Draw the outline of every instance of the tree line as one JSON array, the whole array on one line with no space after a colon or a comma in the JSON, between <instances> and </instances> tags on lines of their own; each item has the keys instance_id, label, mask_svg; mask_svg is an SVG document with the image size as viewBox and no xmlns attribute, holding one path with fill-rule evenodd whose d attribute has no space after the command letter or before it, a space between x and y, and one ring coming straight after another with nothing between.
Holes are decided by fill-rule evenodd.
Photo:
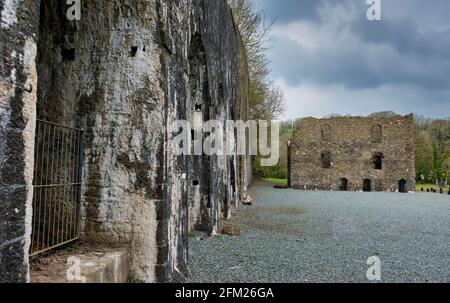
<instances>
[{"instance_id":1,"label":"tree line","mask_svg":"<svg viewBox=\"0 0 450 303\"><path fill-rule=\"evenodd\" d=\"M446 119L433 119L427 118L421 115L415 115L416 137L416 149L415 153L416 159L416 178L419 183L436 183L443 182L448 183L450 172L450 118Z\"/></svg>"},{"instance_id":2,"label":"tree line","mask_svg":"<svg viewBox=\"0 0 450 303\"><path fill-rule=\"evenodd\" d=\"M262 120L269 121L277 119L283 114L285 107L285 100L283 91L270 79L269 60L267 56L268 45L271 38L270 33L273 27L274 21L267 21L263 11L258 10L253 0L228 0L228 3L232 10L235 21L240 31L247 56L249 73L249 119L257 121Z\"/></svg>"}]
</instances>

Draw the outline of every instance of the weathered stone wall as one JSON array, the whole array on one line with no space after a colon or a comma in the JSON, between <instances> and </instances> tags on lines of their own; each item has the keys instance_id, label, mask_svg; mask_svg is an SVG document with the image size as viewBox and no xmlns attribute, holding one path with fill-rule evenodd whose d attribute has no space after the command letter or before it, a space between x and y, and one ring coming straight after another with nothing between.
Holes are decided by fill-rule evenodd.
<instances>
[{"instance_id":1,"label":"weathered stone wall","mask_svg":"<svg viewBox=\"0 0 450 303\"><path fill-rule=\"evenodd\" d=\"M164 139L165 119L164 80L162 76L161 48L157 41L159 33L157 29L158 12L154 2L144 1L131 2L125 1L82 1L81 21L68 21L66 17L67 4L60 1L44 1L41 8L41 38L39 44L38 68L39 74L38 115L41 119L81 128L86 130L82 205L84 238L92 242L130 245L131 270L137 280L154 281L158 279L155 268L159 263L164 264L161 255L165 248L156 240L164 238L164 226L168 225L167 202L164 195Z\"/></svg>"},{"instance_id":2,"label":"weathered stone wall","mask_svg":"<svg viewBox=\"0 0 450 303\"><path fill-rule=\"evenodd\" d=\"M36 97L37 90L37 115L40 119L84 129L86 133L83 171L82 216L83 237L89 241L129 246L131 280L148 282L183 280L187 272L188 236L189 226L214 234L218 232L221 219L230 217L232 205L237 205L250 180L249 157L225 156L175 156L168 141L176 135L169 128L175 120L184 119L194 123L195 118L226 120L246 119L248 111L247 97L248 81L245 52L226 1L190 0L170 1L154 0L82 1L81 21L70 21L66 18L67 6L64 1L54 0L43 1L40 7L38 1L0 0L2 22L0 50L2 54L0 119L0 187L2 203L7 205L7 212L1 211L0 247L2 251L0 279L11 281L26 280L31 212L34 132ZM33 63L38 34L37 57L37 81ZM16 19L8 14L17 9L17 2L21 2ZM11 21L21 25L12 31ZM19 38L10 35L19 29Z\"/></svg>"},{"instance_id":3,"label":"weathered stone wall","mask_svg":"<svg viewBox=\"0 0 450 303\"><path fill-rule=\"evenodd\" d=\"M327 119L318 119L310 118L302 119L297 126L291 143L290 170L290 181L293 188L316 190L344 190L342 178L347 180L347 190L356 191L363 191L363 184L365 179L371 180L371 191L399 191L399 181L406 180L406 190L415 192L415 170L414 147L415 130L412 114L404 117L385 118L339 117ZM375 169L375 162L379 158L382 162L382 169ZM329 152L330 160L326 159ZM321 156L325 154L325 160Z\"/></svg>"},{"instance_id":4,"label":"weathered stone wall","mask_svg":"<svg viewBox=\"0 0 450 303\"><path fill-rule=\"evenodd\" d=\"M33 167L34 161L33 157L34 145L36 93L37 81L35 64L36 48L36 41L38 37L39 15L39 0L0 0L0 282L25 282L29 280L28 263L28 251L30 244L32 206L32 197Z\"/></svg>"}]
</instances>

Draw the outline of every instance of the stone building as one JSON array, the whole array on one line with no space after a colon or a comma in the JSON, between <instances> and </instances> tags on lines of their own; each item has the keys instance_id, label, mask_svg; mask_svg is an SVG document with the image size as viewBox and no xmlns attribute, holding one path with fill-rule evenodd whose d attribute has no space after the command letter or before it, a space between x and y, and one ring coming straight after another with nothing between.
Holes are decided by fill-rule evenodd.
<instances>
[{"instance_id":1,"label":"stone building","mask_svg":"<svg viewBox=\"0 0 450 303\"><path fill-rule=\"evenodd\" d=\"M245 51L231 12L225 0L150 0L132 1L124 0L108 1L82 0L81 20L70 21L67 17L68 4L59 0L0 0L0 282L29 282L29 255L78 238L107 245L121 245L128 248L131 275L135 281L160 282L185 280L187 270L189 229L199 229L213 235L219 231L220 221L229 217L232 206L237 206L251 179L250 158L243 156L175 156L168 142L174 136L169 127L175 120L193 121L196 115L205 120L246 120L248 111L247 88L248 78ZM62 229L61 236L51 234ZM63 211L54 209L58 202Z\"/></svg>"},{"instance_id":2,"label":"stone building","mask_svg":"<svg viewBox=\"0 0 450 303\"><path fill-rule=\"evenodd\" d=\"M299 189L313 190L354 191L381 191L402 192L415 191L415 153L414 149L415 139L415 131L413 115L403 117L399 116L391 118L359 117L337 117L326 119L305 118L299 121L290 143L289 162L289 182L291 187Z\"/></svg>"}]
</instances>

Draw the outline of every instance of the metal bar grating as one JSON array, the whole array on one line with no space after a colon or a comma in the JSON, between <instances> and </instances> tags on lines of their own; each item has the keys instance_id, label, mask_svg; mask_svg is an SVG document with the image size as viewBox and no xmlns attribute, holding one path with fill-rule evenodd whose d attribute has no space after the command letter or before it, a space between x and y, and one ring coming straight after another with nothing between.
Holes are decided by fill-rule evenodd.
<instances>
[{"instance_id":1,"label":"metal bar grating","mask_svg":"<svg viewBox=\"0 0 450 303\"><path fill-rule=\"evenodd\" d=\"M82 179L83 144L84 134L83 130L41 120L37 120L36 131L33 205L33 216L30 255L36 255L46 251L79 239L80 229L80 206Z\"/></svg>"}]
</instances>

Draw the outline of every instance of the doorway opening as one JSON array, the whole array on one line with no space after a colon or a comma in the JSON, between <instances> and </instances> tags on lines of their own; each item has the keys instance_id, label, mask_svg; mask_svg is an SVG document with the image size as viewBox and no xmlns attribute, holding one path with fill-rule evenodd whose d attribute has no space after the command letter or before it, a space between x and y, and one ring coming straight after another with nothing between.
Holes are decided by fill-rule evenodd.
<instances>
[{"instance_id":1,"label":"doorway opening","mask_svg":"<svg viewBox=\"0 0 450 303\"><path fill-rule=\"evenodd\" d=\"M341 178L340 192L341 191L348 191L348 179L346 178Z\"/></svg>"},{"instance_id":2,"label":"doorway opening","mask_svg":"<svg viewBox=\"0 0 450 303\"><path fill-rule=\"evenodd\" d=\"M372 181L369 179L364 179L363 184L363 191L366 192L371 192L372 190Z\"/></svg>"},{"instance_id":3,"label":"doorway opening","mask_svg":"<svg viewBox=\"0 0 450 303\"><path fill-rule=\"evenodd\" d=\"M399 192L402 193L406 193L408 192L407 187L407 181L404 179L403 179L399 181Z\"/></svg>"},{"instance_id":4,"label":"doorway opening","mask_svg":"<svg viewBox=\"0 0 450 303\"><path fill-rule=\"evenodd\" d=\"M33 191L33 213L30 255L33 256L77 240L80 234L80 209L82 178L83 144L84 134L83 130L41 120L37 120L36 133L35 156Z\"/></svg>"}]
</instances>

